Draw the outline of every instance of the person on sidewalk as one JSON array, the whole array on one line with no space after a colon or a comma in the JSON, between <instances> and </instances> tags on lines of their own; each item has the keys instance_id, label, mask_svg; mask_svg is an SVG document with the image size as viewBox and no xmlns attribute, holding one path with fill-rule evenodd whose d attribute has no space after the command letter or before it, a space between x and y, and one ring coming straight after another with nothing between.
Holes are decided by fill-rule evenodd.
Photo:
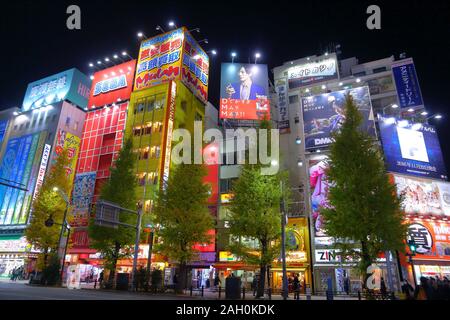
<instances>
[{"instance_id":1,"label":"person on sidewalk","mask_svg":"<svg viewBox=\"0 0 450 320\"><path fill-rule=\"evenodd\" d=\"M100 271L102 272L100 273L98 283L99 281L99 287L101 288L103 283L104 275L104 271Z\"/></svg>"},{"instance_id":2,"label":"person on sidewalk","mask_svg":"<svg viewBox=\"0 0 450 320\"><path fill-rule=\"evenodd\" d=\"M297 273L294 277L293 282L294 299L295 300L300 300L300 287L301 287L299 279Z\"/></svg>"},{"instance_id":3,"label":"person on sidewalk","mask_svg":"<svg viewBox=\"0 0 450 320\"><path fill-rule=\"evenodd\" d=\"M253 296L257 295L256 294L257 289L258 285L258 279L256 273L255 276L253 278L252 285L251 285L253 293Z\"/></svg>"}]
</instances>

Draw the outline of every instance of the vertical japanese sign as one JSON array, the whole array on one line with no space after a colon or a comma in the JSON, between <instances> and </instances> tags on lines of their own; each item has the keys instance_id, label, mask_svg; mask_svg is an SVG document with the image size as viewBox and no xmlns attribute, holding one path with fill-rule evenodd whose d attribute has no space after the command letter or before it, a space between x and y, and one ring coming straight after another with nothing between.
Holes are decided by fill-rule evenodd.
<instances>
[{"instance_id":1,"label":"vertical japanese sign","mask_svg":"<svg viewBox=\"0 0 450 320\"><path fill-rule=\"evenodd\" d=\"M135 91L152 87L153 86L168 82L179 78L181 74L181 60L184 35L183 29L180 28L161 35L142 41L140 48L134 87Z\"/></svg>"},{"instance_id":2,"label":"vertical japanese sign","mask_svg":"<svg viewBox=\"0 0 450 320\"><path fill-rule=\"evenodd\" d=\"M66 174L69 180L69 184L72 185L74 179L79 150L80 144L80 138L72 134L61 129L58 129L57 140L55 150L56 155L60 155L63 149L68 150L68 157L70 162L66 169Z\"/></svg>"},{"instance_id":3,"label":"vertical japanese sign","mask_svg":"<svg viewBox=\"0 0 450 320\"><path fill-rule=\"evenodd\" d=\"M175 107L176 91L177 89L175 81L171 81L169 88L169 94L167 111L166 116L166 130L164 142L165 146L163 149L163 155L162 160L163 162L161 178L161 187L165 189L165 184L168 182L170 165L171 153L171 148L173 132L173 128L175 115Z\"/></svg>"},{"instance_id":4,"label":"vertical japanese sign","mask_svg":"<svg viewBox=\"0 0 450 320\"><path fill-rule=\"evenodd\" d=\"M419 84L414 64L412 59L408 58L397 62L392 65L392 71L395 81L398 96L400 104L400 107L405 108L423 106L423 101Z\"/></svg>"},{"instance_id":5,"label":"vertical japanese sign","mask_svg":"<svg viewBox=\"0 0 450 320\"><path fill-rule=\"evenodd\" d=\"M48 160L50 155L51 147L49 144L45 144L43 152L39 169L37 178L36 185L33 196L33 201L35 200L40 189L43 183L43 182L47 168Z\"/></svg>"},{"instance_id":6,"label":"vertical japanese sign","mask_svg":"<svg viewBox=\"0 0 450 320\"><path fill-rule=\"evenodd\" d=\"M208 90L209 68L209 57L198 44L188 31L185 31L184 36L182 70L182 80L200 100L206 103L208 100Z\"/></svg>"},{"instance_id":7,"label":"vertical japanese sign","mask_svg":"<svg viewBox=\"0 0 450 320\"><path fill-rule=\"evenodd\" d=\"M289 116L288 109L289 104L288 103L288 90L287 81L284 79L280 79L275 81L275 88L277 96L278 118L278 128L281 134L290 132Z\"/></svg>"}]
</instances>

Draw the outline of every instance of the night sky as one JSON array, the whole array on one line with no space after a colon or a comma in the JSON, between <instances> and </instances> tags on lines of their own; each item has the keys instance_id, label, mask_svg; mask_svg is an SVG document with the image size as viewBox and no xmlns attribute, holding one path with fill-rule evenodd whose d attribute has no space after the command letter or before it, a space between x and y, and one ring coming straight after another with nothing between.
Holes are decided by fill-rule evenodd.
<instances>
[{"instance_id":1,"label":"night sky","mask_svg":"<svg viewBox=\"0 0 450 320\"><path fill-rule=\"evenodd\" d=\"M0 20L1 66L0 109L20 106L28 83L75 66L85 73L92 74L87 64L127 49L131 56L137 57L139 42L135 33L142 31L149 37L156 35L155 26L159 24L168 31L167 22L172 19L178 26L199 27L202 33L192 33L199 40L207 38L210 44L202 44L206 50L216 49L219 54L211 59L209 93L211 102L217 106L218 102L220 75L220 63L230 61L230 53L233 49L239 54L235 61L245 62L254 61L254 54L257 50L262 56L259 62L268 64L270 69L284 62L324 52L330 43L341 44L342 58L356 56L361 63L394 55L397 59L401 51L414 59L426 108L431 113L442 113L445 117L439 122L432 120L437 126L447 167L450 172L450 146L447 142L450 132L450 113L447 107L450 90L450 1L298 1L287 2L277 1L178 1L130 0L122 1L28 1L16 0L2 3L2 16ZM81 7L82 29L71 31L66 28L66 7L74 3ZM372 3L381 7L381 30L367 30L366 25L366 9Z\"/></svg>"}]
</instances>

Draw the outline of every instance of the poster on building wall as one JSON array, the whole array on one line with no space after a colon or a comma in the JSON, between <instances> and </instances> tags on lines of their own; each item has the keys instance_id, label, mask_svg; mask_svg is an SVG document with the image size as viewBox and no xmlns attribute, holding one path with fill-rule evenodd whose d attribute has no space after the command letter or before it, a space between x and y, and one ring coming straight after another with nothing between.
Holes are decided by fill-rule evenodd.
<instances>
[{"instance_id":1,"label":"poster on building wall","mask_svg":"<svg viewBox=\"0 0 450 320\"><path fill-rule=\"evenodd\" d=\"M267 65L259 64L222 63L221 68L220 105L220 119L257 120L265 119L270 119L270 105L268 97L268 70Z\"/></svg>"},{"instance_id":2,"label":"poster on building wall","mask_svg":"<svg viewBox=\"0 0 450 320\"><path fill-rule=\"evenodd\" d=\"M393 176L398 195L403 195L403 201L402 205L405 213L415 215L431 215L439 217L446 216L450 216L450 183L446 182L441 182L425 179L403 176L394 174Z\"/></svg>"},{"instance_id":3,"label":"poster on building wall","mask_svg":"<svg viewBox=\"0 0 450 320\"><path fill-rule=\"evenodd\" d=\"M408 222L408 230L407 241L413 241L416 245L416 255L413 259L438 260L445 260L450 261L450 224L442 221L433 221L419 219Z\"/></svg>"},{"instance_id":4,"label":"poster on building wall","mask_svg":"<svg viewBox=\"0 0 450 320\"><path fill-rule=\"evenodd\" d=\"M302 108L304 124L305 144L305 149L312 149L320 147L325 147L333 143L332 134L339 132L345 120L345 96L349 94L353 97L354 102L363 116L363 122L361 126L361 130L365 131L372 136L376 137L375 124L369 92L369 88L366 86L343 90L312 96L302 98Z\"/></svg>"},{"instance_id":5,"label":"poster on building wall","mask_svg":"<svg viewBox=\"0 0 450 320\"><path fill-rule=\"evenodd\" d=\"M72 209L73 220L72 225L78 227L87 226L89 219L89 212L90 206L93 200L96 178L96 172L87 172L75 175L74 184L72 194L73 211Z\"/></svg>"},{"instance_id":6,"label":"poster on building wall","mask_svg":"<svg viewBox=\"0 0 450 320\"><path fill-rule=\"evenodd\" d=\"M278 121L278 127L280 134L290 133L289 112L288 89L287 83L286 79L279 79L275 81L275 89L277 96Z\"/></svg>"},{"instance_id":7,"label":"poster on building wall","mask_svg":"<svg viewBox=\"0 0 450 320\"><path fill-rule=\"evenodd\" d=\"M59 129L57 133L57 138L55 148L55 152L58 157L61 154L63 150L68 150L68 155L69 163L66 167L66 174L68 178L70 186L72 184L74 179L76 166L80 147L80 143L81 139L79 137L72 134L61 129ZM52 162L54 163L56 160L56 155Z\"/></svg>"},{"instance_id":8,"label":"poster on building wall","mask_svg":"<svg viewBox=\"0 0 450 320\"><path fill-rule=\"evenodd\" d=\"M411 123L393 118L386 118L379 116L379 125L387 169L388 171L416 176L420 177L447 180L447 173L437 133L435 127L424 123Z\"/></svg>"},{"instance_id":9,"label":"poster on building wall","mask_svg":"<svg viewBox=\"0 0 450 320\"><path fill-rule=\"evenodd\" d=\"M423 101L419 84L413 60L410 58L393 63L392 66L392 71L395 81L398 96L401 108L407 108L423 106Z\"/></svg>"},{"instance_id":10,"label":"poster on building wall","mask_svg":"<svg viewBox=\"0 0 450 320\"><path fill-rule=\"evenodd\" d=\"M311 194L311 219L314 230L314 234L315 238L327 237L324 227L324 220L320 212L321 208L329 206L328 195L330 185L327 179L326 172L329 166L328 159L327 157L322 157L324 158L309 161L309 179Z\"/></svg>"}]
</instances>

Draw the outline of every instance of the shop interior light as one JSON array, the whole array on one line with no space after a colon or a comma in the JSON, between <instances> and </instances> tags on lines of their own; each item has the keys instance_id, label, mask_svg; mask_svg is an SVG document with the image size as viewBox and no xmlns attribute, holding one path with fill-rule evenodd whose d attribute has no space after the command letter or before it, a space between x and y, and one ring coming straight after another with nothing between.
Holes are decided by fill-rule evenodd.
<instances>
[{"instance_id":1,"label":"shop interior light","mask_svg":"<svg viewBox=\"0 0 450 320\"><path fill-rule=\"evenodd\" d=\"M409 122L406 120L402 120L398 122L398 127L402 127L400 128L408 126Z\"/></svg>"}]
</instances>

